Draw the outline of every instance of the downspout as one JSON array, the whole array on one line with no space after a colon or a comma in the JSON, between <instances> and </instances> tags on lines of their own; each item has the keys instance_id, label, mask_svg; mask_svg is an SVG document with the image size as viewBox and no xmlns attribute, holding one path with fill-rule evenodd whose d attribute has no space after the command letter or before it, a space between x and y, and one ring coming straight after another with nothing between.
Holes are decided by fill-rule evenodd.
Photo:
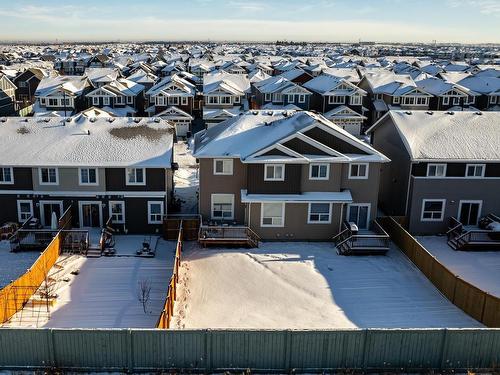
<instances>
[{"instance_id":1,"label":"downspout","mask_svg":"<svg viewBox=\"0 0 500 375\"><path fill-rule=\"evenodd\" d=\"M409 196L410 192L411 173L413 162L411 161L410 160L409 172L408 181L406 198L405 211L405 216L408 217Z\"/></svg>"},{"instance_id":2,"label":"downspout","mask_svg":"<svg viewBox=\"0 0 500 375\"><path fill-rule=\"evenodd\" d=\"M343 219L344 208L346 203L342 201L341 206L340 220L339 222L338 233L342 232L341 231Z\"/></svg>"}]
</instances>

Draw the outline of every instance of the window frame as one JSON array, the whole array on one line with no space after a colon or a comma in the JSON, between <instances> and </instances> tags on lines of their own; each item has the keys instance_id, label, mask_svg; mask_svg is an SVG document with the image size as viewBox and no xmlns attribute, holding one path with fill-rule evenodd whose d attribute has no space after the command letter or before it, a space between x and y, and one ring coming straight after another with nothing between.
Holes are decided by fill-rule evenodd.
<instances>
[{"instance_id":1,"label":"window frame","mask_svg":"<svg viewBox=\"0 0 500 375\"><path fill-rule=\"evenodd\" d=\"M219 158L218 159L214 159L213 164L213 175L233 175L234 169L234 163L233 159L227 158L229 159L225 159ZM222 172L217 172L217 162L222 162L223 165ZM230 167L228 172L224 172L224 166L226 162L230 162Z\"/></svg>"},{"instance_id":2,"label":"window frame","mask_svg":"<svg viewBox=\"0 0 500 375\"><path fill-rule=\"evenodd\" d=\"M211 208L210 214L211 220L223 220L221 221L228 220L234 220L235 212L235 198L234 194L224 193L212 193L211 196L210 206ZM230 197L231 203L231 216L229 217L223 217L225 216L219 217L215 217L214 214L214 197L218 197L216 196L221 196Z\"/></svg>"},{"instance_id":3,"label":"window frame","mask_svg":"<svg viewBox=\"0 0 500 375\"><path fill-rule=\"evenodd\" d=\"M134 97L132 96L126 96L126 103L129 104L133 104L134 101Z\"/></svg>"},{"instance_id":4,"label":"window frame","mask_svg":"<svg viewBox=\"0 0 500 375\"><path fill-rule=\"evenodd\" d=\"M164 201L147 201L148 213L148 224L152 224L154 225L163 223L163 217L165 216L164 205ZM160 215L162 216L161 220L151 220L151 214L152 216L151 209L151 205L161 204L161 213L159 214L152 214L155 215Z\"/></svg>"},{"instance_id":5,"label":"window frame","mask_svg":"<svg viewBox=\"0 0 500 375\"><path fill-rule=\"evenodd\" d=\"M351 179L368 179L369 177L369 163L350 163L349 165L349 169L348 178ZM354 166L357 165L358 167L358 174L359 172L359 166L360 166L364 165L366 168L366 172L364 176L358 176L360 175L354 176L352 173L353 166Z\"/></svg>"},{"instance_id":6,"label":"window frame","mask_svg":"<svg viewBox=\"0 0 500 375\"><path fill-rule=\"evenodd\" d=\"M265 93L264 96L264 101L267 102L272 102L272 94L270 93Z\"/></svg>"},{"instance_id":7,"label":"window frame","mask_svg":"<svg viewBox=\"0 0 500 375\"><path fill-rule=\"evenodd\" d=\"M93 96L92 99L92 104L93 106L97 106L100 105L99 97L95 96Z\"/></svg>"},{"instance_id":8,"label":"window frame","mask_svg":"<svg viewBox=\"0 0 500 375\"><path fill-rule=\"evenodd\" d=\"M31 200L26 200L20 199L22 200L17 200L17 211L18 221L19 223L23 223L31 217L35 216L34 215L34 210L33 201ZM21 218L21 212L20 207L21 209L21 204L25 204L23 203L29 203L30 205L30 215L28 218L24 219Z\"/></svg>"},{"instance_id":9,"label":"window frame","mask_svg":"<svg viewBox=\"0 0 500 375\"><path fill-rule=\"evenodd\" d=\"M351 96L350 95L349 103L350 105L354 105L359 106L357 105L362 105L362 96L357 93ZM356 100L353 100L354 99Z\"/></svg>"},{"instance_id":10,"label":"window frame","mask_svg":"<svg viewBox=\"0 0 500 375\"><path fill-rule=\"evenodd\" d=\"M321 181L329 180L330 168L330 164L328 163L312 163L310 164L309 165L309 180L317 180ZM321 166L326 166L326 175L327 176L323 177L320 176L320 172ZM318 176L316 177L313 176L313 168L314 166L318 166Z\"/></svg>"},{"instance_id":11,"label":"window frame","mask_svg":"<svg viewBox=\"0 0 500 375\"><path fill-rule=\"evenodd\" d=\"M98 186L99 184L98 168L94 167L80 167L82 168L78 168L79 173L79 185L82 186ZM90 171L91 169L95 170L95 182L87 182L87 183L82 181L82 171L85 170ZM90 174L88 174L88 177L90 181Z\"/></svg>"},{"instance_id":12,"label":"window frame","mask_svg":"<svg viewBox=\"0 0 500 375\"><path fill-rule=\"evenodd\" d=\"M117 204L121 205L122 209L122 213L121 214L123 218L122 220L112 220L113 224L124 224L126 223L125 212L125 201L116 201L110 200L108 203L108 210L109 218L113 218L113 215L117 215L112 213L112 206L116 204Z\"/></svg>"},{"instance_id":13,"label":"window frame","mask_svg":"<svg viewBox=\"0 0 500 375\"><path fill-rule=\"evenodd\" d=\"M423 222L442 222L444 219L444 215L446 207L446 199L422 199L421 214L420 218L422 223ZM428 202L441 202L442 204L441 212L440 214L440 218L424 218L425 208L425 204Z\"/></svg>"},{"instance_id":14,"label":"window frame","mask_svg":"<svg viewBox=\"0 0 500 375\"><path fill-rule=\"evenodd\" d=\"M285 164L281 163L267 163L265 164L264 165L264 181L274 182L279 181L284 181L285 179ZM277 167L281 167L282 169L282 174L281 178L271 177L273 178L268 178L267 173L268 166L269 167L273 167L273 173L274 177L277 173L275 172Z\"/></svg>"},{"instance_id":15,"label":"window frame","mask_svg":"<svg viewBox=\"0 0 500 375\"><path fill-rule=\"evenodd\" d=\"M308 205L308 209L307 224L331 224L332 220L332 208L333 204L330 202L309 202ZM311 209L313 204L328 204L329 208L328 219L328 221L319 221L311 220ZM325 215L323 214L317 214L320 215Z\"/></svg>"},{"instance_id":16,"label":"window frame","mask_svg":"<svg viewBox=\"0 0 500 375\"><path fill-rule=\"evenodd\" d=\"M103 96L103 106L107 106L111 105L111 101L109 96Z\"/></svg>"},{"instance_id":17,"label":"window frame","mask_svg":"<svg viewBox=\"0 0 500 375\"><path fill-rule=\"evenodd\" d=\"M485 176L486 164L476 163L469 163L471 164L466 164L466 168L465 175L466 178L475 179L484 178ZM476 170L476 168L481 167L481 175L479 176L475 175L469 176L468 172L470 167L473 167L474 169L474 173Z\"/></svg>"},{"instance_id":18,"label":"window frame","mask_svg":"<svg viewBox=\"0 0 500 375\"><path fill-rule=\"evenodd\" d=\"M2 178L6 177L5 176L5 172L3 171L8 169L10 174L10 181L0 180L0 185L12 185L15 183L14 180L14 174L13 167L0 167L0 169L2 172Z\"/></svg>"},{"instance_id":19,"label":"window frame","mask_svg":"<svg viewBox=\"0 0 500 375\"><path fill-rule=\"evenodd\" d=\"M39 167L38 170L39 179L39 183L40 185L51 186L49 185L55 186L59 185L59 172L57 167ZM42 174L42 170L43 170L46 169L48 170L48 177L50 177L49 169L54 169L55 171L55 182L43 182Z\"/></svg>"},{"instance_id":20,"label":"window frame","mask_svg":"<svg viewBox=\"0 0 500 375\"><path fill-rule=\"evenodd\" d=\"M346 100L345 101L346 96L344 95L329 95L328 98L328 104L345 104ZM342 98L340 99L334 100L336 99L334 98Z\"/></svg>"},{"instance_id":21,"label":"window frame","mask_svg":"<svg viewBox=\"0 0 500 375\"><path fill-rule=\"evenodd\" d=\"M429 163L428 165L427 163L426 177L429 178L446 178L447 170L447 163ZM431 167L436 167L436 173L439 167L444 167L443 170L443 175L430 175L430 168L433 168Z\"/></svg>"},{"instance_id":22,"label":"window frame","mask_svg":"<svg viewBox=\"0 0 500 375\"><path fill-rule=\"evenodd\" d=\"M263 227L284 227L285 225L285 202L261 202L260 213L260 226ZM280 204L281 206L281 224L264 224L264 205L266 205L267 204ZM275 217L271 217L271 222L274 218Z\"/></svg>"},{"instance_id":23,"label":"window frame","mask_svg":"<svg viewBox=\"0 0 500 375\"><path fill-rule=\"evenodd\" d=\"M299 94L298 97L298 103L302 104L306 103L306 95L304 94Z\"/></svg>"},{"instance_id":24,"label":"window frame","mask_svg":"<svg viewBox=\"0 0 500 375\"><path fill-rule=\"evenodd\" d=\"M146 168L137 168L131 167L133 168L125 168L125 181L127 186L145 186L146 184ZM143 182L135 182L130 182L128 176L129 178L129 170L133 170L136 171L137 170L140 169L143 171ZM137 174L136 172L134 173L135 177L135 180L137 181Z\"/></svg>"}]
</instances>

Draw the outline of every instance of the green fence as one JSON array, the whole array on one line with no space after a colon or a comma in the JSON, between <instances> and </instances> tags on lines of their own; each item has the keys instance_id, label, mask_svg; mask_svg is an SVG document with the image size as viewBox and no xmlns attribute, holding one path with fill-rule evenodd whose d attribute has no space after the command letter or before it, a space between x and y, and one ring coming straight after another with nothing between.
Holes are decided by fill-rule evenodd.
<instances>
[{"instance_id":1,"label":"green fence","mask_svg":"<svg viewBox=\"0 0 500 375\"><path fill-rule=\"evenodd\" d=\"M500 362L500 329L438 329L392 330L382 329L319 331L276 330L198 330L194 331L148 330L92 330L70 329L0 329L0 369L49 369L95 371L145 371L178 370L202 372L249 369L253 371L279 372L302 371L310 372L340 369L370 371L391 371L404 372L427 370L451 371L482 370L494 371Z\"/></svg>"}]
</instances>

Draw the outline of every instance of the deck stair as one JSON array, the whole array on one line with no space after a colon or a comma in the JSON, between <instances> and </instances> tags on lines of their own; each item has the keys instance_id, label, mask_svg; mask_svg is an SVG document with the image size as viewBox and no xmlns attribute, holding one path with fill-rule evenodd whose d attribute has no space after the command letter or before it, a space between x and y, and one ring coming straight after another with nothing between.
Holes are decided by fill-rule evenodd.
<instances>
[{"instance_id":1,"label":"deck stair","mask_svg":"<svg viewBox=\"0 0 500 375\"><path fill-rule=\"evenodd\" d=\"M337 250L338 255L385 255L389 249L390 241L390 237L378 223L376 220L372 223L372 230L364 232L354 232L351 228L350 224L346 222L343 223L341 232L332 238Z\"/></svg>"},{"instance_id":2,"label":"deck stair","mask_svg":"<svg viewBox=\"0 0 500 375\"><path fill-rule=\"evenodd\" d=\"M500 251L500 231L466 227L459 221L455 218L451 216L449 227L446 233L448 245L454 250L459 251ZM486 217L492 221L496 221L500 223L500 218L491 214Z\"/></svg>"}]
</instances>

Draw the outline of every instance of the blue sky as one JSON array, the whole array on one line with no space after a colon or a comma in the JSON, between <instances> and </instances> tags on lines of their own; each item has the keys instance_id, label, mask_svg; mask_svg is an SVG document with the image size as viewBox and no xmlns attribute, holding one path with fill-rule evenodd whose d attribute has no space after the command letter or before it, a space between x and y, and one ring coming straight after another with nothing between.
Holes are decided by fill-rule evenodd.
<instances>
[{"instance_id":1,"label":"blue sky","mask_svg":"<svg viewBox=\"0 0 500 375\"><path fill-rule=\"evenodd\" d=\"M34 0L0 0L0 40L60 41L129 40L160 40L267 41L284 40L350 42L359 40L370 41L449 42L484 43L489 42L500 43L500 0L312 0L226 0L82 0L78 1Z\"/></svg>"}]
</instances>

